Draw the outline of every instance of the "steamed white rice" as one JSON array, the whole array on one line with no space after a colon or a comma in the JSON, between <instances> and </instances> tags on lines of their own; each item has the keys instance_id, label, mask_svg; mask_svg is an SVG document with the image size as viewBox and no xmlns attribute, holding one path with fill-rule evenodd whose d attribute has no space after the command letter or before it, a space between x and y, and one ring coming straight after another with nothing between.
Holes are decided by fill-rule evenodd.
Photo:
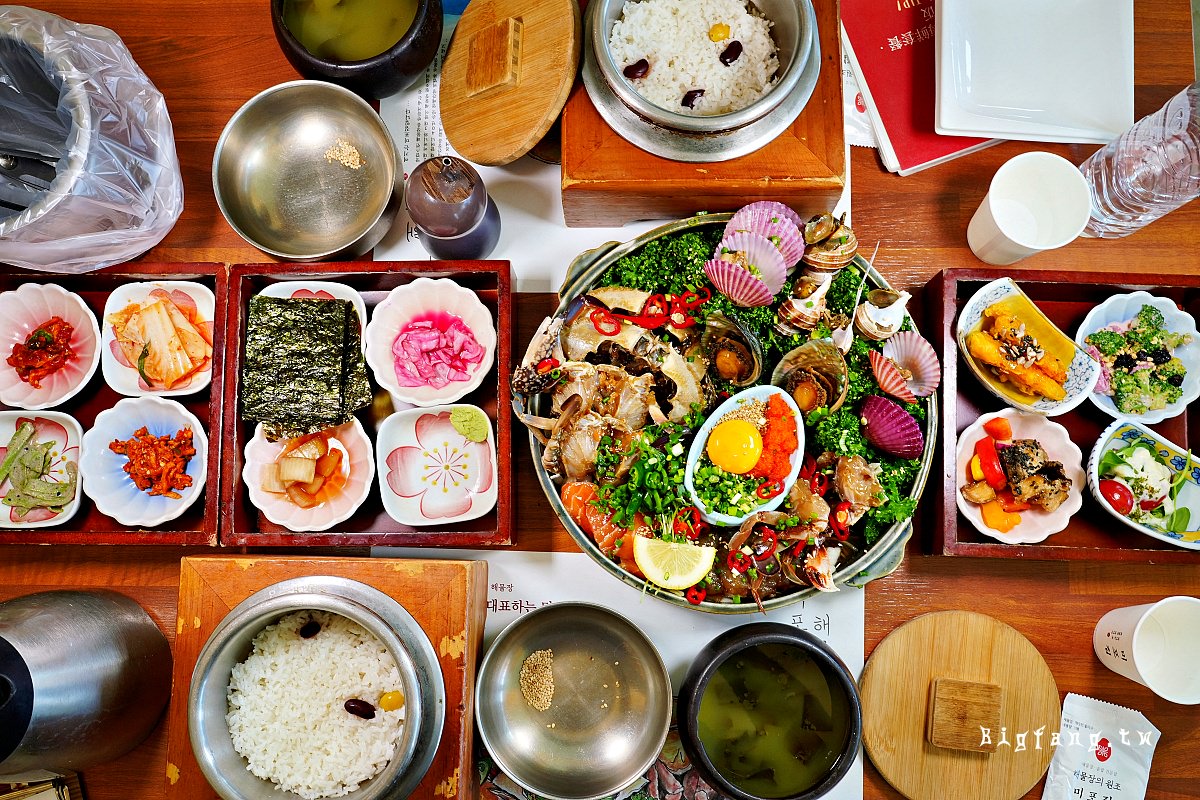
<instances>
[{"instance_id":1,"label":"steamed white rice","mask_svg":"<svg viewBox=\"0 0 1200 800\"><path fill-rule=\"evenodd\" d=\"M403 726L404 708L382 712L377 703L383 693L403 689L396 661L379 639L356 623L340 615L308 610L291 613L255 636L252 655L233 668L229 685L227 722L234 749L247 760L250 772L308 800L346 795L380 772L392 760ZM365 700L376 707L374 719L366 720L345 711L344 702L352 697ZM310 639L301 638L298 630L311 619L320 623L320 631Z\"/></svg>"},{"instance_id":2,"label":"steamed white rice","mask_svg":"<svg viewBox=\"0 0 1200 800\"><path fill-rule=\"evenodd\" d=\"M714 115L740 110L762 97L774 84L779 65L775 44L770 35L771 22L756 13L750 13L745 0L628 0L623 7L622 16L613 26L609 44L612 56L619 71L643 58L649 62L649 71L644 77L629 81L635 90L648 101L665 109L688 115ZM743 46L743 53L727 67L718 59L734 39ZM728 38L714 43L708 33L718 22L730 26ZM700 89L704 92L691 109L681 104L686 92Z\"/></svg>"}]
</instances>

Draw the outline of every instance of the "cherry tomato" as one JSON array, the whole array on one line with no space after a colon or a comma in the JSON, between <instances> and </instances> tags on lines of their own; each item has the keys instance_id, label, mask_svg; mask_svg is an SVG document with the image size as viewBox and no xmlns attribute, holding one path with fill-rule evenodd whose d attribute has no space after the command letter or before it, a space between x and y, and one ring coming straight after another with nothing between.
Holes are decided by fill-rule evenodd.
<instances>
[{"instance_id":1,"label":"cherry tomato","mask_svg":"<svg viewBox=\"0 0 1200 800\"><path fill-rule=\"evenodd\" d=\"M1122 515L1127 515L1132 511L1134 504L1134 498L1130 489L1122 482L1109 479L1103 479L1098 483L1101 494L1107 503L1118 513Z\"/></svg>"}]
</instances>

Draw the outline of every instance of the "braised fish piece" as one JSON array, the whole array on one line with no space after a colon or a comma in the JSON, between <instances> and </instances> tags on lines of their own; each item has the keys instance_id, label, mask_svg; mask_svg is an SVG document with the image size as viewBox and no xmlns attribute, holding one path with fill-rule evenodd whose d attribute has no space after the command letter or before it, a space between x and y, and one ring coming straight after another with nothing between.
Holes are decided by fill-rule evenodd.
<instances>
[{"instance_id":1,"label":"braised fish piece","mask_svg":"<svg viewBox=\"0 0 1200 800\"><path fill-rule=\"evenodd\" d=\"M1072 484L1071 479L1067 477L1062 462L1049 460L1047 453L1035 439L1017 439L1011 445L999 449L998 454L1010 488L1015 498L1039 507L1049 512L1056 510L1068 497Z\"/></svg>"}]
</instances>

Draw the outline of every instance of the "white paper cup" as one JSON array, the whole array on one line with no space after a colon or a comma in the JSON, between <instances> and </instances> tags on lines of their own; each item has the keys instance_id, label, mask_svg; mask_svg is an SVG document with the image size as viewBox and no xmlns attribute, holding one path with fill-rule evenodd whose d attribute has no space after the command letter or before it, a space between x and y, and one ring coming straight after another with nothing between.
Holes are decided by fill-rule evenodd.
<instances>
[{"instance_id":1,"label":"white paper cup","mask_svg":"<svg viewBox=\"0 0 1200 800\"><path fill-rule=\"evenodd\" d=\"M1079 169L1066 159L1052 153L1036 151L1015 156L1000 167L992 179L987 194L969 223L967 237L970 248L979 259L993 265L1008 265L1035 253L1064 246L1079 236L1090 218L1091 196L1087 183Z\"/></svg>"},{"instance_id":2,"label":"white paper cup","mask_svg":"<svg viewBox=\"0 0 1200 800\"><path fill-rule=\"evenodd\" d=\"M1095 653L1103 664L1114 671L1149 688L1158 696L1171 702L1188 705L1200 704L1200 615L1200 599L1186 596L1172 596L1155 603L1115 609L1104 615L1095 628L1093 642Z\"/></svg>"}]
</instances>

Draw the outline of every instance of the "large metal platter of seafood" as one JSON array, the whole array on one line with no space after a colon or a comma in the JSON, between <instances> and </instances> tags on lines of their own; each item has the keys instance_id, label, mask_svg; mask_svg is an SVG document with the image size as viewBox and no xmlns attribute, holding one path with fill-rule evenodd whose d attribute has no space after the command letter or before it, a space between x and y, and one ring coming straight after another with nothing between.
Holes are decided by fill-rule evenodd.
<instances>
[{"instance_id":1,"label":"large metal platter of seafood","mask_svg":"<svg viewBox=\"0 0 1200 800\"><path fill-rule=\"evenodd\" d=\"M858 251L854 232L829 213L804 220L783 204L758 201L733 213L702 215L666 225L623 245L612 243L580 255L569 267L557 311L543 322L513 376L514 410L528 428L537 474L554 510L580 547L615 577L671 603L714 613L753 613L887 575L898 566L912 531L912 516L931 468L939 416L935 393L942 374L938 358L907 312L908 293L894 291Z\"/></svg>"}]
</instances>

